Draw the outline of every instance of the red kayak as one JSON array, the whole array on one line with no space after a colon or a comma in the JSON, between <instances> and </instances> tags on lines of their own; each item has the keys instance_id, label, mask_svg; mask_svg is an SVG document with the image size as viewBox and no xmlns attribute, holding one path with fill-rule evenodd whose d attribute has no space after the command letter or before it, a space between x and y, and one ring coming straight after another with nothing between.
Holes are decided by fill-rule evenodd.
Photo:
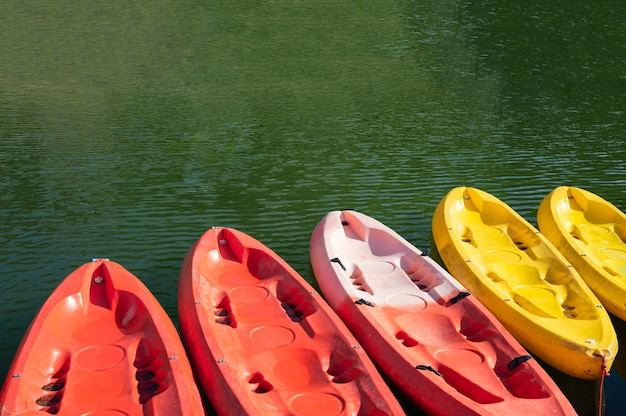
<instances>
[{"instance_id":1,"label":"red kayak","mask_svg":"<svg viewBox=\"0 0 626 416\"><path fill-rule=\"evenodd\" d=\"M405 414L363 350L345 326L315 290L277 254L249 235L231 228L211 228L189 250L182 267L179 283L179 317L182 334L201 385L220 416L235 415L392 416Z\"/></svg>"},{"instance_id":2,"label":"red kayak","mask_svg":"<svg viewBox=\"0 0 626 416\"><path fill-rule=\"evenodd\" d=\"M52 414L70 416L84 415L95 416L137 416L141 415L162 416L200 416L205 414L199 392L195 384L192 371L175 326L157 300L137 278L117 263L99 259L80 267L64 279L45 302L27 331L18 350L0 394L0 401L5 407L16 406L26 413L15 414Z\"/></svg>"},{"instance_id":3,"label":"red kayak","mask_svg":"<svg viewBox=\"0 0 626 416\"><path fill-rule=\"evenodd\" d=\"M325 298L352 331L375 363L414 403L430 415L574 415L574 409L550 377L489 312L437 263L384 224L357 211L332 211L324 217L313 232L310 250L312 268Z\"/></svg>"}]
</instances>

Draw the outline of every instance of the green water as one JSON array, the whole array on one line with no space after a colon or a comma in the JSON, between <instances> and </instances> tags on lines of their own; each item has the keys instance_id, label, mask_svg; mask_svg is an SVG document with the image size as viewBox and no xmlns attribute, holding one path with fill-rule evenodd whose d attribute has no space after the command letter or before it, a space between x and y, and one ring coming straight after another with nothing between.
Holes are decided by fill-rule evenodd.
<instances>
[{"instance_id":1,"label":"green water","mask_svg":"<svg viewBox=\"0 0 626 416\"><path fill-rule=\"evenodd\" d=\"M421 248L430 244L430 220L435 206L450 188L461 185L476 186L501 198L533 223L538 204L553 187L564 184L584 187L626 209L626 143L625 139L626 61L624 8L617 1L585 2L419 0L306 1L302 0L240 1L110 1L97 3L13 1L0 2L0 204L0 373L5 374L26 328L41 304L62 278L93 257L111 257L142 279L176 321L176 286L181 261L189 247L212 224L239 228L272 248L309 280L308 247L311 230L328 210L353 207L384 222ZM607 380L607 414L621 414L626 387L616 372Z\"/></svg>"}]
</instances>

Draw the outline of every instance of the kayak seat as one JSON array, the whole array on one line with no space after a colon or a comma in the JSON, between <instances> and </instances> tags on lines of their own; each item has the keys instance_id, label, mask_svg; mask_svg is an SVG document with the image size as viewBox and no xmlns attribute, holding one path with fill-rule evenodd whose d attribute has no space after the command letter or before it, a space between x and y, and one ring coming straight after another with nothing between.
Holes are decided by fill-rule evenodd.
<instances>
[{"instance_id":1,"label":"kayak seat","mask_svg":"<svg viewBox=\"0 0 626 416\"><path fill-rule=\"evenodd\" d=\"M575 294L568 286L572 279L569 271L566 266L559 264L553 264L545 271L545 275L541 275L540 271L535 266L516 263L490 263L490 270L487 274L495 283L502 282L506 283L513 299L518 305L535 315L547 318L554 318L563 316L579 319L593 319L597 318L594 305Z\"/></svg>"},{"instance_id":2,"label":"kayak seat","mask_svg":"<svg viewBox=\"0 0 626 416\"><path fill-rule=\"evenodd\" d=\"M622 250L626 249L626 245L623 240L623 238L615 231L622 231L617 227L612 224L592 225L586 225L580 224L577 228L579 239L594 248L607 248L609 247Z\"/></svg>"},{"instance_id":3,"label":"kayak seat","mask_svg":"<svg viewBox=\"0 0 626 416\"><path fill-rule=\"evenodd\" d=\"M540 246L542 243L536 234L519 224L513 223L507 223L496 226L486 226L481 224L475 225L470 228L464 227L460 236L462 241L470 244L479 249L484 253L489 253L495 251L499 254L518 259L522 258L518 252L527 250L530 248ZM528 256L533 256L529 252Z\"/></svg>"},{"instance_id":4,"label":"kayak seat","mask_svg":"<svg viewBox=\"0 0 626 416\"><path fill-rule=\"evenodd\" d=\"M614 276L626 276L626 244L624 241L624 235L626 228L620 225L607 224L603 226L580 224L578 226L574 226L571 235L587 247L596 257L601 262L603 270Z\"/></svg>"},{"instance_id":5,"label":"kayak seat","mask_svg":"<svg viewBox=\"0 0 626 416\"><path fill-rule=\"evenodd\" d=\"M511 285L517 285L521 284L526 285L541 285L543 281L540 276L539 270L535 267L531 265L526 265L517 263L499 262L493 262L488 265L490 269L487 274L494 282L505 282Z\"/></svg>"},{"instance_id":6,"label":"kayak seat","mask_svg":"<svg viewBox=\"0 0 626 416\"><path fill-rule=\"evenodd\" d=\"M516 263L492 263L488 266L492 269L486 274L493 282L507 284L506 290L511 292L512 299L521 307L536 316L553 319L562 316L565 310L567 316L574 314L568 308L563 306L564 302L569 293L567 285L571 280L569 273L565 266L553 265L545 272L545 276L542 277L540 272L535 266Z\"/></svg>"},{"instance_id":7,"label":"kayak seat","mask_svg":"<svg viewBox=\"0 0 626 416\"><path fill-rule=\"evenodd\" d=\"M439 366L438 370L441 374L447 383L453 387L462 394L468 397L474 401L483 404L491 404L500 402L504 400L502 397L491 392L485 388L487 386L482 386L472 381L472 374L479 370L473 368L469 371L461 366L462 367L456 368L443 364Z\"/></svg>"},{"instance_id":8,"label":"kayak seat","mask_svg":"<svg viewBox=\"0 0 626 416\"><path fill-rule=\"evenodd\" d=\"M114 342L125 335L139 331L145 324L147 313L145 307L131 292L119 291L113 286L110 274L105 263L101 263L93 272L91 279L85 279L79 292L61 300L53 307L47 320L49 324L48 328L57 336L65 341L85 345ZM73 322L67 326L66 322Z\"/></svg>"},{"instance_id":9,"label":"kayak seat","mask_svg":"<svg viewBox=\"0 0 626 416\"><path fill-rule=\"evenodd\" d=\"M529 285L527 286L519 286L514 289L513 299L518 305L534 315L545 318L550 318L554 319L562 313L562 309L558 301L556 299L553 291L537 285Z\"/></svg>"},{"instance_id":10,"label":"kayak seat","mask_svg":"<svg viewBox=\"0 0 626 416\"><path fill-rule=\"evenodd\" d=\"M414 313L406 313L395 316L394 319L395 323L399 329L407 334L417 343L430 346L457 345L461 343L466 343L465 338L457 329L457 324L447 315L439 313L432 313L424 312L420 318L416 319Z\"/></svg>"},{"instance_id":11,"label":"kayak seat","mask_svg":"<svg viewBox=\"0 0 626 416\"><path fill-rule=\"evenodd\" d=\"M617 244L620 245L622 242L620 238L616 235L608 225L602 224L593 224L585 223L574 226L574 233L578 239L588 245L597 245L601 246Z\"/></svg>"},{"instance_id":12,"label":"kayak seat","mask_svg":"<svg viewBox=\"0 0 626 416\"><path fill-rule=\"evenodd\" d=\"M486 274L495 282L505 282L511 285L527 285L545 286L551 290L558 290L553 286L564 286L571 282L572 278L570 273L566 266L559 264L552 264L545 272L544 276L536 266L527 264L500 262L493 262L489 264L490 271Z\"/></svg>"},{"instance_id":13,"label":"kayak seat","mask_svg":"<svg viewBox=\"0 0 626 416\"><path fill-rule=\"evenodd\" d=\"M322 367L320 360L316 352L308 349L297 346L295 344L286 348L279 348L265 349L254 357L254 365L265 378L272 381L272 385L279 391L298 391L300 392L310 390L315 386L323 386L326 382L328 376L326 371Z\"/></svg>"},{"instance_id":14,"label":"kayak seat","mask_svg":"<svg viewBox=\"0 0 626 416\"><path fill-rule=\"evenodd\" d=\"M415 336L424 347L428 349L436 345L442 347L434 352L434 356L438 362L437 369L448 383L462 394L477 402L485 404L501 402L506 394L504 382L500 379L500 375L493 367L505 367L510 360L506 358L506 351L498 351L497 362L493 363L485 358L485 352L490 355L494 353L490 350L495 346L491 341L500 335L490 324L471 318L471 310L464 310L459 314L460 320L452 320L446 315L430 314L421 321L440 321L434 323L433 327L442 329L437 332L423 328L417 322L406 319L402 321L407 332ZM413 340L407 334L399 333L395 337ZM480 385L473 380L482 380ZM413 346L417 346L417 340Z\"/></svg>"},{"instance_id":15,"label":"kayak seat","mask_svg":"<svg viewBox=\"0 0 626 416\"><path fill-rule=\"evenodd\" d=\"M626 260L614 259L606 259L602 262L603 264L603 269L610 274L614 276L626 276Z\"/></svg>"},{"instance_id":16,"label":"kayak seat","mask_svg":"<svg viewBox=\"0 0 626 416\"><path fill-rule=\"evenodd\" d=\"M528 399L539 399L548 398L550 395L541 384L536 382L536 376L526 370L524 364L521 363L510 370L506 368L502 369L498 369L500 374L500 380L509 392L516 397ZM523 358L529 358L529 356Z\"/></svg>"},{"instance_id":17,"label":"kayak seat","mask_svg":"<svg viewBox=\"0 0 626 416\"><path fill-rule=\"evenodd\" d=\"M547 270L545 274L544 279L546 282L552 285L565 285L569 284L572 280L572 276L567 267L561 263L553 263Z\"/></svg>"},{"instance_id":18,"label":"kayak seat","mask_svg":"<svg viewBox=\"0 0 626 416\"><path fill-rule=\"evenodd\" d=\"M120 339L125 335L115 319L113 310L92 304L78 293L61 300L52 308L46 320L47 329L55 336L64 341L79 345L87 345L113 343Z\"/></svg>"},{"instance_id":19,"label":"kayak seat","mask_svg":"<svg viewBox=\"0 0 626 416\"><path fill-rule=\"evenodd\" d=\"M443 282L436 270L432 266L422 263L422 267L410 276L393 262L375 258L377 260L366 260L355 266L358 278L352 281L358 289L366 292L371 295L371 302L380 306L385 305L395 309L406 311L421 311L429 305L422 297L430 297L440 304L444 304L446 300L444 295L448 293L448 289L444 288L441 294L436 287L441 286Z\"/></svg>"},{"instance_id":20,"label":"kayak seat","mask_svg":"<svg viewBox=\"0 0 626 416\"><path fill-rule=\"evenodd\" d=\"M405 259L409 256L405 256L400 261L400 267L397 267L393 262L381 260L375 261L369 261L361 263L361 270L366 269L366 274L365 279L373 289L391 287L395 291L402 287L406 288L408 292L412 292L411 288L416 285L423 292L427 292L442 284L439 270L425 261L419 255L419 260L410 262Z\"/></svg>"},{"instance_id":21,"label":"kayak seat","mask_svg":"<svg viewBox=\"0 0 626 416\"><path fill-rule=\"evenodd\" d=\"M262 394L279 391L282 398L294 414L311 415L329 415L344 414L347 404L338 397L355 394L361 396L359 415L392 416L376 408L375 401L368 397L361 383L356 380L366 376L351 344L339 343L326 353L309 348L308 337L296 337L293 343L283 347L264 348L253 355L250 368L253 369L248 380L249 387L253 393ZM334 383L336 387L328 385L328 381Z\"/></svg>"},{"instance_id":22,"label":"kayak seat","mask_svg":"<svg viewBox=\"0 0 626 416\"><path fill-rule=\"evenodd\" d=\"M511 244L510 238L507 236L502 228L493 226L486 226L482 224L478 224L470 227L471 228L464 227L463 235L461 234L462 241L470 244L478 248L483 247L498 247L501 249L507 247L511 248L515 246Z\"/></svg>"}]
</instances>

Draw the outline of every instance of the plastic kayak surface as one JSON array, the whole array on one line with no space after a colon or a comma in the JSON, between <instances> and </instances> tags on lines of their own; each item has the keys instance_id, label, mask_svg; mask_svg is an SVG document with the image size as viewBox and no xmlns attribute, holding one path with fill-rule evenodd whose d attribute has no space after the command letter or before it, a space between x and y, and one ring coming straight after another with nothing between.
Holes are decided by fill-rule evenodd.
<instances>
[{"instance_id":1,"label":"plastic kayak surface","mask_svg":"<svg viewBox=\"0 0 626 416\"><path fill-rule=\"evenodd\" d=\"M569 375L584 379L602 378L604 368L609 369L618 351L617 337L607 312L576 271L547 239L539 231L503 202L491 195L476 188L459 187L450 191L440 202L435 211L432 223L433 239L439 254L449 272L456 278L493 313L527 350L553 367Z\"/></svg>"},{"instance_id":2,"label":"plastic kayak surface","mask_svg":"<svg viewBox=\"0 0 626 416\"><path fill-rule=\"evenodd\" d=\"M211 228L192 247L185 258L179 280L179 317L182 334L200 383L219 415L355 415L391 416L405 413L357 341L313 287L273 251L249 235L231 228Z\"/></svg>"},{"instance_id":3,"label":"plastic kayak surface","mask_svg":"<svg viewBox=\"0 0 626 416\"><path fill-rule=\"evenodd\" d=\"M573 415L575 411L554 382L528 353L478 301L437 263L384 224L357 211L331 211L323 218L313 232L310 249L311 263L317 280L327 300L356 336L373 360L402 391L408 397L428 415L499 415L508 414Z\"/></svg>"},{"instance_id":4,"label":"plastic kayak surface","mask_svg":"<svg viewBox=\"0 0 626 416\"><path fill-rule=\"evenodd\" d=\"M626 321L626 214L614 205L594 193L575 187L560 186L553 190L541 203L537 215L539 229L546 236L577 270L608 311Z\"/></svg>"},{"instance_id":5,"label":"plastic kayak surface","mask_svg":"<svg viewBox=\"0 0 626 416\"><path fill-rule=\"evenodd\" d=\"M200 416L205 414L199 392L195 383L191 367L176 328L157 300L137 278L117 263L104 260L96 260L80 267L64 279L45 302L23 338L4 384L0 397L1 403L17 402L28 411L60 415L129 416L144 415L165 416L176 415Z\"/></svg>"}]
</instances>

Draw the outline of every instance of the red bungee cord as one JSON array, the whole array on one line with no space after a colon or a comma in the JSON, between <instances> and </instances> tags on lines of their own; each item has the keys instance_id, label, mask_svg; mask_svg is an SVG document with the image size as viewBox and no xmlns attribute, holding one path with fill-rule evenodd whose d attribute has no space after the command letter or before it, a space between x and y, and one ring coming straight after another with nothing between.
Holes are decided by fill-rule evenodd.
<instances>
[{"instance_id":1,"label":"red bungee cord","mask_svg":"<svg viewBox=\"0 0 626 416\"><path fill-rule=\"evenodd\" d=\"M602 366L601 364L602 374L600 380L599 394L598 403L598 411L597 415L602 416L603 412L603 398L604 384L604 380L606 376L611 376L607 370L606 362L606 358L604 354L597 355L602 359Z\"/></svg>"}]
</instances>

